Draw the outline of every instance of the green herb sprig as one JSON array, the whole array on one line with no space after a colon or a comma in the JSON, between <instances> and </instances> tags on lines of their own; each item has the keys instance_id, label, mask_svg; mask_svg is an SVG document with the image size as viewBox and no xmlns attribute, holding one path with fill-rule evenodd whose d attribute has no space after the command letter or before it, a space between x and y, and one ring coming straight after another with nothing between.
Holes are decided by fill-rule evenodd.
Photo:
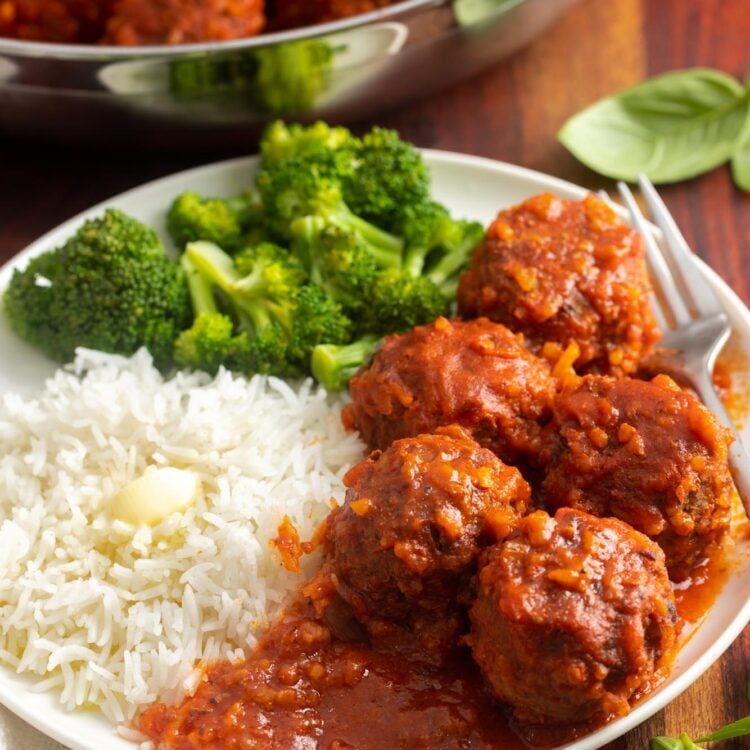
<instances>
[{"instance_id":1,"label":"green herb sprig","mask_svg":"<svg viewBox=\"0 0 750 750\"><path fill-rule=\"evenodd\" d=\"M695 743L717 742L750 734L750 716L746 716L696 740L692 740L686 733L682 733L679 738L664 736L658 736L651 739L651 750L704 750L704 748ZM750 682L747 689L747 697L750 702Z\"/></svg>"},{"instance_id":2,"label":"green herb sprig","mask_svg":"<svg viewBox=\"0 0 750 750\"><path fill-rule=\"evenodd\" d=\"M744 85L731 76L716 70L694 68L661 75L599 101L570 118L558 132L558 139L578 159L596 172L617 179L635 181L639 173L644 173L655 183L670 183L696 176L730 161L734 181L741 189L750 191L750 79Z\"/></svg>"}]
</instances>

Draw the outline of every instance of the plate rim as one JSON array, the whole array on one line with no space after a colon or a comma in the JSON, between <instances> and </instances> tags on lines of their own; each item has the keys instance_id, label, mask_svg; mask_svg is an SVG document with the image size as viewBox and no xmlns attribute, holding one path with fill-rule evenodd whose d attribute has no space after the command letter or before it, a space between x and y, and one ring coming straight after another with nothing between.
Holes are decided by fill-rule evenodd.
<instances>
[{"instance_id":1,"label":"plate rim","mask_svg":"<svg viewBox=\"0 0 750 750\"><path fill-rule=\"evenodd\" d=\"M623 735L662 709L692 685L725 651L737 637L750 619L750 596L718 638L695 659L694 663L672 681L656 690L635 706L630 713L579 739L558 748L556 750L594 750ZM13 256L0 267L0 291L5 287L14 269L23 267L31 257L44 251L56 241L56 237L67 233L86 219L116 202L126 200L148 190L158 190L169 182L192 178L198 185L205 174L213 175L245 166L252 169L257 167L260 158L257 154L222 160L166 174L111 196L83 210L44 233ZM522 180L534 183L537 191L541 188L579 199L591 191L579 185L545 173L499 160L457 152L433 149L420 149L429 167L442 164L455 168L469 168L490 172L494 178ZM4 671L20 678L9 666L2 664L0 668L0 704L42 733L74 750L98 750L99 745L82 741L55 723L53 714L51 718L40 716L24 704L23 697L27 691L17 694L17 688L1 678ZM711 285L717 289L736 317L740 319L750 337L750 312L733 289L709 266L697 257L699 268ZM118 733L116 727L112 726L113 739L121 740L134 748L138 747ZM614 206L615 210L627 221L627 213L624 207ZM56 702L55 710L76 716Z\"/></svg>"}]
</instances>

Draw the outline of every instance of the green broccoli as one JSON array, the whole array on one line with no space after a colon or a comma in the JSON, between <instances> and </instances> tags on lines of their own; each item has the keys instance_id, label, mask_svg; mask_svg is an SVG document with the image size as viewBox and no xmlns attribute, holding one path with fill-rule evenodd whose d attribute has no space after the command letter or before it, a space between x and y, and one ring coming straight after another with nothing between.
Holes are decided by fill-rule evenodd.
<instances>
[{"instance_id":1,"label":"green broccoli","mask_svg":"<svg viewBox=\"0 0 750 750\"><path fill-rule=\"evenodd\" d=\"M468 261L473 250L482 238L484 231L482 225L477 222L452 219L447 209L437 202L429 201L416 206L408 207L405 212L404 236L406 245L404 271L415 276L426 274L437 284L441 284L461 271Z\"/></svg>"},{"instance_id":2,"label":"green broccoli","mask_svg":"<svg viewBox=\"0 0 750 750\"><path fill-rule=\"evenodd\" d=\"M342 45L333 46L328 40L319 39L295 40L260 48L234 51L218 55L195 55L178 59L169 64L169 87L175 98L197 101L223 99L228 106L239 104L272 113L284 114L308 112L328 89L334 56L346 48Z\"/></svg>"},{"instance_id":3,"label":"green broccoli","mask_svg":"<svg viewBox=\"0 0 750 750\"><path fill-rule=\"evenodd\" d=\"M304 159L290 158L278 162L260 171L257 178L257 184L263 203L267 224L271 233L282 241L290 241L293 235L291 225L299 216L312 215L321 217L328 223L344 231L356 234L359 240L375 258L379 266L386 268L397 268L401 265L403 246L402 240L366 221L352 212L343 199L340 186L337 181L323 175L317 165Z\"/></svg>"},{"instance_id":4,"label":"green broccoli","mask_svg":"<svg viewBox=\"0 0 750 750\"><path fill-rule=\"evenodd\" d=\"M357 145L357 140L348 129L342 126L331 126L321 121L309 126L298 124L286 124L282 121L278 120L268 125L261 138L260 145L263 167L267 168L280 161L292 158L296 159L307 158L322 162L330 162L332 154L341 151L350 158Z\"/></svg>"},{"instance_id":5,"label":"green broccoli","mask_svg":"<svg viewBox=\"0 0 750 750\"><path fill-rule=\"evenodd\" d=\"M174 358L180 365L215 373L223 364L226 368L248 373L271 372L292 376L300 375L299 368L288 365L288 346L280 331L272 330L270 326L261 332L254 330L250 313L243 308L242 294L233 287L243 278L231 258L213 243L197 242L189 245L181 260L187 276L195 317L193 325L179 336L175 343ZM246 270L249 266L249 251L245 250L236 258Z\"/></svg>"},{"instance_id":6,"label":"green broccoli","mask_svg":"<svg viewBox=\"0 0 750 750\"><path fill-rule=\"evenodd\" d=\"M189 258L184 254L180 260L187 278L195 319L192 326L180 334L174 343L174 359L179 365L203 370L213 374L223 365L231 369L244 354L248 347L248 338L245 332L235 335L233 320L218 309L211 282L201 274Z\"/></svg>"},{"instance_id":7,"label":"green broccoli","mask_svg":"<svg viewBox=\"0 0 750 750\"><path fill-rule=\"evenodd\" d=\"M260 223L260 212L253 195L247 193L229 198L205 198L189 190L177 197L173 202L167 214L167 229L177 248L182 251L188 242L200 240L204 240L216 243L231 252L244 244L250 231Z\"/></svg>"},{"instance_id":8,"label":"green broccoli","mask_svg":"<svg viewBox=\"0 0 750 750\"><path fill-rule=\"evenodd\" d=\"M341 345L329 344L319 344L313 350L311 358L311 371L316 380L328 390L332 392L344 390L352 376L363 366L367 364L372 356L382 344L382 340L376 336L364 336L353 343Z\"/></svg>"},{"instance_id":9,"label":"green broccoli","mask_svg":"<svg viewBox=\"0 0 750 750\"><path fill-rule=\"evenodd\" d=\"M170 259L155 232L138 221L115 209L108 209L103 216L85 222L73 236L60 247L33 258L23 271L15 270L4 296L5 311L10 324L15 332L56 360L67 361L72 359L78 346L129 356L141 346L147 346L159 367L171 362L172 344L177 334L191 319L188 289L181 267Z\"/></svg>"},{"instance_id":10,"label":"green broccoli","mask_svg":"<svg viewBox=\"0 0 750 750\"><path fill-rule=\"evenodd\" d=\"M325 40L317 39L308 39L270 45L256 50L258 69L255 91L259 104L268 112L281 114L302 113L312 109L320 95L328 89L334 55L339 50Z\"/></svg>"},{"instance_id":11,"label":"green broccoli","mask_svg":"<svg viewBox=\"0 0 750 750\"><path fill-rule=\"evenodd\" d=\"M218 352L216 359L209 356L206 369L215 369L217 359L222 352L227 355L226 366L249 373L260 372L288 376L301 375L308 369L310 352L321 342L343 343L349 339L352 325L337 303L319 287L305 283L305 276L297 260L282 249L269 243L240 253L235 260L214 244L206 242L188 243L184 256L189 268L193 268L197 278L190 285L195 310L198 341L210 354ZM200 313L216 315L223 303L233 327L221 327L216 321L209 329L200 317ZM180 345L189 353L201 351L186 333L186 341ZM217 331L218 343L204 338L205 329L212 335ZM194 359L189 364L201 368L200 363ZM212 293L206 304L206 289ZM215 292L219 298L218 305L213 296Z\"/></svg>"},{"instance_id":12,"label":"green broccoli","mask_svg":"<svg viewBox=\"0 0 750 750\"><path fill-rule=\"evenodd\" d=\"M357 322L359 333L383 335L387 333L405 331L415 326L433 321L438 316L450 313L451 302L437 285L425 276L413 276L393 270L387 270L380 273L372 289L367 304Z\"/></svg>"},{"instance_id":13,"label":"green broccoli","mask_svg":"<svg viewBox=\"0 0 750 750\"><path fill-rule=\"evenodd\" d=\"M411 207L420 205L430 200L430 175L420 153L414 146L402 140L397 131L375 127L363 136L355 152L356 168L342 176L342 194L353 212L382 228L400 236L405 228L404 211Z\"/></svg>"},{"instance_id":14,"label":"green broccoli","mask_svg":"<svg viewBox=\"0 0 750 750\"><path fill-rule=\"evenodd\" d=\"M315 216L304 216L292 222L292 249L300 259L307 271L311 281L321 287L340 303L348 315L357 316L367 304L373 286L379 274L378 264L366 245L360 241L358 234L344 231L326 222L323 218Z\"/></svg>"}]
</instances>

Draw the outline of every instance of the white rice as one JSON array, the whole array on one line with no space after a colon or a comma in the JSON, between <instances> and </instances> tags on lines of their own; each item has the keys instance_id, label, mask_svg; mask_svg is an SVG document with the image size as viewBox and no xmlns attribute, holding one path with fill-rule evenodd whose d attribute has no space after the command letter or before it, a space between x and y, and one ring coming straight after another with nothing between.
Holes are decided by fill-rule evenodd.
<instances>
[{"instance_id":1,"label":"white rice","mask_svg":"<svg viewBox=\"0 0 750 750\"><path fill-rule=\"evenodd\" d=\"M50 379L38 399L6 394L0 403L0 661L20 673L36 675L35 689L57 691L64 707L98 706L113 723L130 721L144 705L157 700L173 700L195 685L197 662L222 658L237 659L248 652L300 577L283 569L277 551L269 544L285 514L307 539L331 507L331 499L343 500L342 473L362 456L362 444L340 424L340 403L307 381L295 388L275 378L180 373L167 381L154 369L147 351L128 359L81 349L73 366ZM133 529L109 518L105 508L114 494L152 465L188 468L202 476L203 499L152 528Z\"/></svg>"}]
</instances>

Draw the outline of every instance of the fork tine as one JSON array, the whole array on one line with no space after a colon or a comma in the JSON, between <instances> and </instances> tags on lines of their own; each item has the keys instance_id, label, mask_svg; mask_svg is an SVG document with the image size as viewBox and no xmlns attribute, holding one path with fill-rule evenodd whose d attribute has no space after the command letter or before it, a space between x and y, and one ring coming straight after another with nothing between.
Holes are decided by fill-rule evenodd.
<instances>
[{"instance_id":1,"label":"fork tine","mask_svg":"<svg viewBox=\"0 0 750 750\"><path fill-rule=\"evenodd\" d=\"M647 257L651 271L675 320L676 326L688 324L692 319L681 294L674 281L673 276L628 186L623 182L618 182L618 189L629 210L632 223L642 236L645 242Z\"/></svg>"},{"instance_id":2,"label":"fork tine","mask_svg":"<svg viewBox=\"0 0 750 750\"><path fill-rule=\"evenodd\" d=\"M663 309L662 303L655 291L652 290L649 295L652 312L658 328L664 333L671 329ZM619 205L614 202L605 189L598 190L599 197L612 207L619 209Z\"/></svg>"},{"instance_id":3,"label":"fork tine","mask_svg":"<svg viewBox=\"0 0 750 750\"><path fill-rule=\"evenodd\" d=\"M662 304L657 294L652 290L649 295L651 310L657 326L663 334L669 331L671 327L669 324L662 308Z\"/></svg>"},{"instance_id":4,"label":"fork tine","mask_svg":"<svg viewBox=\"0 0 750 750\"><path fill-rule=\"evenodd\" d=\"M724 311L714 292L696 267L694 254L689 247L666 206L650 181L644 174L639 174L638 182L653 219L663 232L667 251L671 254L673 266L680 275L695 310L699 317L707 317Z\"/></svg>"}]
</instances>

